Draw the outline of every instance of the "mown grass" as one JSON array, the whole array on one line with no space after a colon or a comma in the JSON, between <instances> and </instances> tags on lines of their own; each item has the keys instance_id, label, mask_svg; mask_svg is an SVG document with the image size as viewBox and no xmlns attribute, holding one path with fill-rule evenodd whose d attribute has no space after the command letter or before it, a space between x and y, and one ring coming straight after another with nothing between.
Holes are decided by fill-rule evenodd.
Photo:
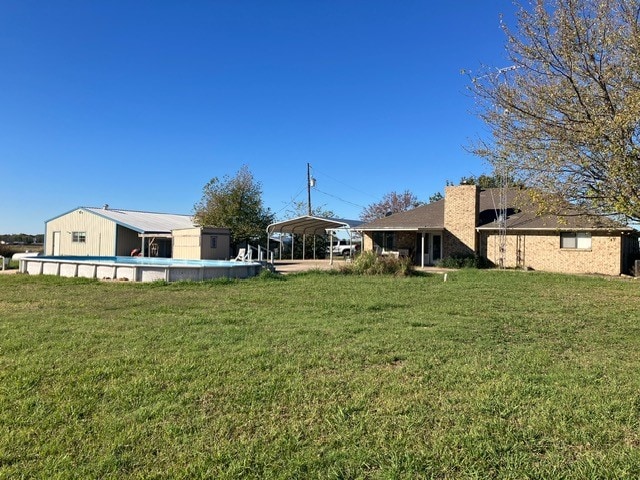
<instances>
[{"instance_id":1,"label":"mown grass","mask_svg":"<svg viewBox=\"0 0 640 480\"><path fill-rule=\"evenodd\" d=\"M532 273L469 270L449 274L447 283L439 275L401 278L344 276L317 272L286 277L191 284L137 284L12 275L0 276L0 478L640 478L640 286L636 282Z\"/></svg>"}]
</instances>

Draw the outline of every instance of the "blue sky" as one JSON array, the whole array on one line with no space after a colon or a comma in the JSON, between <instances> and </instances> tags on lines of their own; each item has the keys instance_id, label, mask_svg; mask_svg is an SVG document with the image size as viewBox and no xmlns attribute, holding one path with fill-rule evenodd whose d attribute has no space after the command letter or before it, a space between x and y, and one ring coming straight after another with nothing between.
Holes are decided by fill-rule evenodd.
<instances>
[{"instance_id":1,"label":"blue sky","mask_svg":"<svg viewBox=\"0 0 640 480\"><path fill-rule=\"evenodd\" d=\"M0 0L0 233L43 233L45 220L83 205L190 214L211 177L233 176L245 163L262 186L264 203L282 219L289 216L291 201L306 201L306 169L309 162L318 186L312 190L312 204L344 218L358 218L362 209L389 192L410 190L423 200L463 176L490 172L489 166L463 148L488 131L473 114L474 101L465 90L470 80L460 70L478 70L481 65L505 66L504 36L499 25L501 12L510 23L515 9L510 0L414 1L277 1L170 1Z\"/></svg>"}]
</instances>

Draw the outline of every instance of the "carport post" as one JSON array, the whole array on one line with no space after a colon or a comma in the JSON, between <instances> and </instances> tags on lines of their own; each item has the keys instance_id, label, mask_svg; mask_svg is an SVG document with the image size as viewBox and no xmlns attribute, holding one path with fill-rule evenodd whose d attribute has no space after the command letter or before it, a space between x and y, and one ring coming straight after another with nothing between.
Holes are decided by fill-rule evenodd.
<instances>
[{"instance_id":1,"label":"carport post","mask_svg":"<svg viewBox=\"0 0 640 480\"><path fill-rule=\"evenodd\" d=\"M306 241L306 234L303 234L303 239L302 256L302 260L305 260Z\"/></svg>"},{"instance_id":2,"label":"carport post","mask_svg":"<svg viewBox=\"0 0 640 480\"><path fill-rule=\"evenodd\" d=\"M329 230L330 242L330 265L333 265L333 236L334 232L331 230Z\"/></svg>"}]
</instances>

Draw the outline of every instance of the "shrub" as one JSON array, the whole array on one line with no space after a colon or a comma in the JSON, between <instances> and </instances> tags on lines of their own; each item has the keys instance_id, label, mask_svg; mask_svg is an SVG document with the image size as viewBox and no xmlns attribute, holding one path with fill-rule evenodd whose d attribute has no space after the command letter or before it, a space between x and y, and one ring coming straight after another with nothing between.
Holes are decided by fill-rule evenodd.
<instances>
[{"instance_id":1,"label":"shrub","mask_svg":"<svg viewBox=\"0 0 640 480\"><path fill-rule=\"evenodd\" d=\"M281 280L281 281L285 280L285 277L281 274L275 272L267 268L263 268L260 272L258 276L259 280Z\"/></svg>"},{"instance_id":2,"label":"shrub","mask_svg":"<svg viewBox=\"0 0 640 480\"><path fill-rule=\"evenodd\" d=\"M463 254L456 254L442 259L437 262L437 266L445 268L488 268L491 266L487 259L481 256L473 254L461 255Z\"/></svg>"},{"instance_id":3,"label":"shrub","mask_svg":"<svg viewBox=\"0 0 640 480\"><path fill-rule=\"evenodd\" d=\"M373 251L368 251L362 253L355 258L353 262L340 267L341 273L349 274L370 275L385 275L408 276L414 273L413 265L409 258L382 257L378 255Z\"/></svg>"},{"instance_id":4,"label":"shrub","mask_svg":"<svg viewBox=\"0 0 640 480\"><path fill-rule=\"evenodd\" d=\"M8 258L12 257L12 256L14 252L10 245L0 244L0 256L8 257Z\"/></svg>"}]
</instances>

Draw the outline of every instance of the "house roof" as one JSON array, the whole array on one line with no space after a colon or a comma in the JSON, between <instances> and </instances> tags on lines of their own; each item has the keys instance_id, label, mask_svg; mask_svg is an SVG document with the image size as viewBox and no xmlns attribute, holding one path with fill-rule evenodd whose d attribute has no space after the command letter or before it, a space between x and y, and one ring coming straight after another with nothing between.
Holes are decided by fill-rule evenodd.
<instances>
[{"instance_id":1,"label":"house roof","mask_svg":"<svg viewBox=\"0 0 640 480\"><path fill-rule=\"evenodd\" d=\"M191 228L195 226L192 217L188 215L148 212L128 210L121 210L108 208L80 207L81 209L111 220L122 226L141 233L169 233L175 229Z\"/></svg>"},{"instance_id":2,"label":"house roof","mask_svg":"<svg viewBox=\"0 0 640 480\"><path fill-rule=\"evenodd\" d=\"M558 214L538 214L538 207L526 190L518 188L510 188L506 190L507 204L507 229L514 230L604 230L632 231L633 229L606 217L588 214L588 212L568 205ZM399 231L444 230L444 207L446 198L435 202L424 205L408 211L394 214L360 226L357 230L368 231L395 230ZM498 220L500 200L500 193L499 188L480 190L479 199L479 222L477 228L481 230L491 230L499 228Z\"/></svg>"},{"instance_id":3,"label":"house roof","mask_svg":"<svg viewBox=\"0 0 640 480\"><path fill-rule=\"evenodd\" d=\"M359 226L357 230L367 231L382 230L418 230L435 229L442 230L444 227L444 209L445 199L417 207L411 210L390 215Z\"/></svg>"},{"instance_id":4,"label":"house roof","mask_svg":"<svg viewBox=\"0 0 640 480\"><path fill-rule=\"evenodd\" d=\"M530 190L518 188L510 188L506 190L507 206L507 215L506 228L510 230L596 230L619 231L632 231L633 229L608 217L594 214L585 209L565 203L561 210L556 213L540 213L539 204L532 198ZM478 230L497 230L500 226L498 221L499 211L499 188L483 190L480 193L480 206Z\"/></svg>"}]
</instances>

